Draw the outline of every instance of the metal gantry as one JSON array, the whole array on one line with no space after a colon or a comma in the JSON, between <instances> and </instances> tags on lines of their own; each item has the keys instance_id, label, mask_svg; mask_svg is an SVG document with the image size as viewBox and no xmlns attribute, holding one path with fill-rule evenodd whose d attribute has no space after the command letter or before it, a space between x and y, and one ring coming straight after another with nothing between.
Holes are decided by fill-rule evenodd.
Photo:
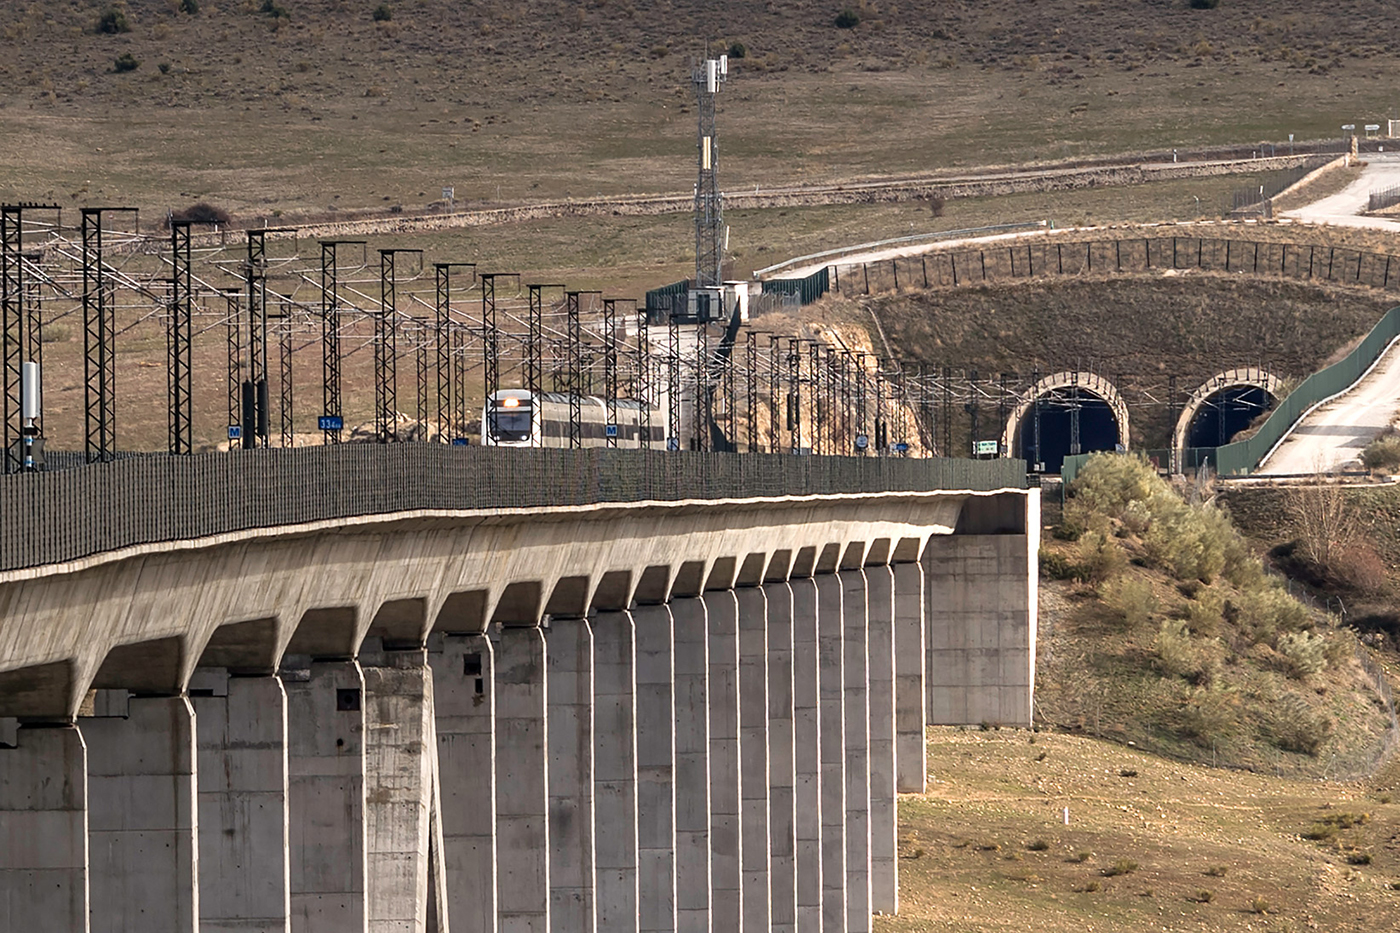
<instances>
[{"instance_id":1,"label":"metal gantry","mask_svg":"<svg viewBox=\"0 0 1400 933\"><path fill-rule=\"evenodd\" d=\"M716 131L716 94L727 78L728 64L727 55L716 59L707 59L694 69L692 76L697 102L697 144L698 174L694 199L696 246L696 287L719 287L722 283L722 268L724 245L724 230L722 195L718 185L718 151Z\"/></svg>"},{"instance_id":2,"label":"metal gantry","mask_svg":"<svg viewBox=\"0 0 1400 933\"><path fill-rule=\"evenodd\" d=\"M86 459L90 462L109 461L115 457L116 403L115 342L115 301L104 260L103 214L119 212L136 213L132 208L82 208L81 213L82 265L82 302L84 318Z\"/></svg>"},{"instance_id":3,"label":"metal gantry","mask_svg":"<svg viewBox=\"0 0 1400 933\"><path fill-rule=\"evenodd\" d=\"M375 431L378 442L389 443L398 440L397 381L398 331L397 310L397 255L401 253L422 255L421 249L380 249L380 307L375 319L374 349L375 391Z\"/></svg>"},{"instance_id":4,"label":"metal gantry","mask_svg":"<svg viewBox=\"0 0 1400 933\"><path fill-rule=\"evenodd\" d=\"M23 427L21 403L22 389L21 383L24 342L26 299L22 257L23 205L0 205L0 315L0 357L3 361L3 418L4 472L16 472L22 468L23 456L20 443Z\"/></svg>"},{"instance_id":5,"label":"metal gantry","mask_svg":"<svg viewBox=\"0 0 1400 933\"><path fill-rule=\"evenodd\" d=\"M171 296L167 328L168 422L168 450L171 455L185 455L192 452L192 425L193 421L191 351L193 302L191 233L190 224L185 221L172 221L171 226L172 272L171 281Z\"/></svg>"},{"instance_id":6,"label":"metal gantry","mask_svg":"<svg viewBox=\"0 0 1400 933\"><path fill-rule=\"evenodd\" d=\"M604 392L606 411L606 422L604 432L605 447L614 448L618 446L619 425L617 416L618 402L618 386L617 325L615 299L604 298L602 303L604 322Z\"/></svg>"},{"instance_id":7,"label":"metal gantry","mask_svg":"<svg viewBox=\"0 0 1400 933\"><path fill-rule=\"evenodd\" d=\"M321 417L318 421L326 444L340 444L343 438L344 419L342 385L341 319L338 274L338 247L345 245L366 245L364 240L333 240L321 242L321 297L323 394Z\"/></svg>"},{"instance_id":8,"label":"metal gantry","mask_svg":"<svg viewBox=\"0 0 1400 933\"><path fill-rule=\"evenodd\" d=\"M269 404L267 376L267 297L266 236L269 230L249 230L247 245L247 263L245 268L247 295L247 355L248 373L242 387L242 444L245 449L268 444L270 427L267 408Z\"/></svg>"}]
</instances>

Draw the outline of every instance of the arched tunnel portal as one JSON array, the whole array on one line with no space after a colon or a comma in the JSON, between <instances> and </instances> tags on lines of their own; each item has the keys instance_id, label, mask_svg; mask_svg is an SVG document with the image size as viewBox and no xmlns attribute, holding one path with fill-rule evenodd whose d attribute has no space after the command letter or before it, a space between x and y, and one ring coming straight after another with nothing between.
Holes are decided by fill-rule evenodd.
<instances>
[{"instance_id":1,"label":"arched tunnel portal","mask_svg":"<svg viewBox=\"0 0 1400 933\"><path fill-rule=\"evenodd\" d=\"M1023 395L1008 419L1002 439L1004 448L1025 459L1033 471L1055 474L1060 472L1064 457L1074 454L1128 447L1129 425L1127 408L1116 388L1107 380L1093 373L1066 371L1043 378Z\"/></svg>"},{"instance_id":2,"label":"arched tunnel portal","mask_svg":"<svg viewBox=\"0 0 1400 933\"><path fill-rule=\"evenodd\" d=\"M1246 428L1261 414L1271 410L1283 393L1282 383L1272 374L1257 368L1240 368L1219 373L1193 391L1183 408L1173 431L1173 447L1179 451L1191 448L1214 447L1229 443L1235 435Z\"/></svg>"}]
</instances>

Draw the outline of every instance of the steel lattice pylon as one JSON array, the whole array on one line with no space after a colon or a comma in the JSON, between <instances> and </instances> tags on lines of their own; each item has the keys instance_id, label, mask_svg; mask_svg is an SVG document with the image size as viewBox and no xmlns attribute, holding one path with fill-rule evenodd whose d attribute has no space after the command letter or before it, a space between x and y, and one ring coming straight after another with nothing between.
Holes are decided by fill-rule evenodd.
<instances>
[{"instance_id":1,"label":"steel lattice pylon","mask_svg":"<svg viewBox=\"0 0 1400 933\"><path fill-rule=\"evenodd\" d=\"M262 230L248 230L246 278L248 313L248 376L243 385L242 441L245 448L255 448L260 441L266 447L269 440L267 366L267 332L266 231Z\"/></svg>"},{"instance_id":2,"label":"steel lattice pylon","mask_svg":"<svg viewBox=\"0 0 1400 933\"><path fill-rule=\"evenodd\" d=\"M25 301L22 256L22 206L5 204L0 210L0 313L4 314L0 326L0 355L3 359L3 418L4 472L17 472L23 463L20 441L23 426L21 406L21 381L24 337Z\"/></svg>"},{"instance_id":3,"label":"steel lattice pylon","mask_svg":"<svg viewBox=\"0 0 1400 933\"><path fill-rule=\"evenodd\" d=\"M706 59L693 72L692 77L697 99L698 125L697 143L698 151L698 174L694 202L696 246L696 287L718 287L722 281L724 234L722 195L718 186L718 152L716 132L716 95L727 74L727 55L717 59Z\"/></svg>"},{"instance_id":4,"label":"steel lattice pylon","mask_svg":"<svg viewBox=\"0 0 1400 933\"><path fill-rule=\"evenodd\" d=\"M617 448L618 434L617 407L618 395L616 307L614 299L603 299L604 323L604 390L606 409L605 445L610 448Z\"/></svg>"},{"instance_id":5,"label":"steel lattice pylon","mask_svg":"<svg viewBox=\"0 0 1400 933\"><path fill-rule=\"evenodd\" d=\"M651 403L652 395L651 386L650 351L646 311L644 307L636 310L635 316L638 330L635 352L635 368L632 394L639 405L639 417L638 438L640 447L651 447Z\"/></svg>"},{"instance_id":6,"label":"steel lattice pylon","mask_svg":"<svg viewBox=\"0 0 1400 933\"><path fill-rule=\"evenodd\" d=\"M83 208L81 213L82 261L82 302L84 313L86 458L89 462L110 461L115 457L115 309L103 259L103 213L109 210L126 211L131 209Z\"/></svg>"},{"instance_id":7,"label":"steel lattice pylon","mask_svg":"<svg viewBox=\"0 0 1400 933\"><path fill-rule=\"evenodd\" d=\"M365 241L345 240L341 241L322 241L321 246L322 350L323 400L321 415L330 419L340 419L341 428L326 427L323 431L324 443L339 444L343 437L342 380L342 357L340 339L341 324L338 279L338 259L337 248L342 245L363 245Z\"/></svg>"},{"instance_id":8,"label":"steel lattice pylon","mask_svg":"<svg viewBox=\"0 0 1400 933\"><path fill-rule=\"evenodd\" d=\"M172 265L171 298L167 328L168 400L168 450L173 455L186 455L192 452L191 342L192 314L192 264L190 223L186 221L172 221L171 226Z\"/></svg>"}]
</instances>

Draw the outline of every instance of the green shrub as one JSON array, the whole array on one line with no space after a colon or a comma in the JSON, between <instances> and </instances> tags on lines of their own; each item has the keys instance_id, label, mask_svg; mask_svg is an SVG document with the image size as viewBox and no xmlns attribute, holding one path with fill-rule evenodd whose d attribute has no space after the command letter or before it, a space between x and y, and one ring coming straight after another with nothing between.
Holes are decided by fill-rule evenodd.
<instances>
[{"instance_id":1,"label":"green shrub","mask_svg":"<svg viewBox=\"0 0 1400 933\"><path fill-rule=\"evenodd\" d=\"M1040 852L1048 850L1050 847L1050 843L1043 839L1036 839L1027 845L1028 850Z\"/></svg>"},{"instance_id":2,"label":"green shrub","mask_svg":"<svg viewBox=\"0 0 1400 933\"><path fill-rule=\"evenodd\" d=\"M1136 871L1138 867L1138 863L1134 861L1126 859L1119 859L1112 865L1102 870L1105 876L1111 877L1130 874Z\"/></svg>"},{"instance_id":3,"label":"green shrub","mask_svg":"<svg viewBox=\"0 0 1400 933\"><path fill-rule=\"evenodd\" d=\"M373 10L372 19L376 22L388 22L392 20L393 14L392 8L386 3L382 3Z\"/></svg>"},{"instance_id":4,"label":"green shrub","mask_svg":"<svg viewBox=\"0 0 1400 933\"><path fill-rule=\"evenodd\" d=\"M99 14L96 27L98 32L111 35L129 32L131 27L127 11L124 3L118 3L109 6Z\"/></svg>"},{"instance_id":5,"label":"green shrub","mask_svg":"<svg viewBox=\"0 0 1400 933\"><path fill-rule=\"evenodd\" d=\"M171 69L171 64L168 62L161 62L156 66L162 75L168 75Z\"/></svg>"},{"instance_id":6,"label":"green shrub","mask_svg":"<svg viewBox=\"0 0 1400 933\"><path fill-rule=\"evenodd\" d=\"M1307 632L1284 633L1277 639L1276 649L1288 662L1292 676L1301 679L1319 673L1327 667L1327 641L1325 637Z\"/></svg>"},{"instance_id":7,"label":"green shrub","mask_svg":"<svg viewBox=\"0 0 1400 933\"><path fill-rule=\"evenodd\" d=\"M1208 889L1199 889L1194 896L1194 900L1198 903L1204 904L1212 901L1214 897L1214 893Z\"/></svg>"},{"instance_id":8,"label":"green shrub","mask_svg":"<svg viewBox=\"0 0 1400 933\"><path fill-rule=\"evenodd\" d=\"M1171 493L1145 460L1135 457L1101 453L1090 457L1069 489L1076 504L1095 512L1119 519L1132 501L1149 502L1162 493Z\"/></svg>"},{"instance_id":9,"label":"green shrub","mask_svg":"<svg viewBox=\"0 0 1400 933\"><path fill-rule=\"evenodd\" d=\"M859 24L860 18L858 14L849 8L845 8L835 17L835 24L837 28L846 29L853 29Z\"/></svg>"},{"instance_id":10,"label":"green shrub","mask_svg":"<svg viewBox=\"0 0 1400 933\"><path fill-rule=\"evenodd\" d=\"M275 0L264 0L259 11L276 19L290 19L290 14L288 10Z\"/></svg>"},{"instance_id":11,"label":"green shrub","mask_svg":"<svg viewBox=\"0 0 1400 933\"><path fill-rule=\"evenodd\" d=\"M1126 626L1135 627L1148 621L1159 606L1151 584L1137 577L1120 576L1101 587L1101 595L1105 603L1121 616Z\"/></svg>"},{"instance_id":12,"label":"green shrub","mask_svg":"<svg viewBox=\"0 0 1400 933\"><path fill-rule=\"evenodd\" d=\"M1039 558L1041 573L1050 579L1063 580L1084 580L1084 574L1079 565L1070 560L1064 555L1058 552L1042 551Z\"/></svg>"},{"instance_id":13,"label":"green shrub","mask_svg":"<svg viewBox=\"0 0 1400 933\"><path fill-rule=\"evenodd\" d=\"M1231 602L1238 623L1250 633L1255 643L1269 642L1282 632L1297 632L1309 623L1309 616L1305 607L1276 584L1270 583L1264 587L1239 593Z\"/></svg>"},{"instance_id":14,"label":"green shrub","mask_svg":"<svg viewBox=\"0 0 1400 933\"><path fill-rule=\"evenodd\" d=\"M1216 9L1220 0L1190 0L1190 7L1193 9L1203 10L1204 9Z\"/></svg>"},{"instance_id":15,"label":"green shrub","mask_svg":"<svg viewBox=\"0 0 1400 933\"><path fill-rule=\"evenodd\" d=\"M1200 671L1201 661L1200 652L1193 642L1186 620L1166 619L1161 622L1154 644L1158 668L1167 675L1189 677Z\"/></svg>"},{"instance_id":16,"label":"green shrub","mask_svg":"<svg viewBox=\"0 0 1400 933\"><path fill-rule=\"evenodd\" d=\"M1077 543L1079 552L1079 565L1082 570L1084 578L1089 582L1100 584L1119 574L1127 566L1127 557L1112 537L1096 531L1085 532Z\"/></svg>"},{"instance_id":17,"label":"green shrub","mask_svg":"<svg viewBox=\"0 0 1400 933\"><path fill-rule=\"evenodd\" d=\"M1190 741L1203 748L1210 748L1231 737L1236 733L1239 725L1239 715L1232 696L1224 691L1206 688L1198 688L1181 707L1170 716L1168 724L1177 735Z\"/></svg>"},{"instance_id":18,"label":"green shrub","mask_svg":"<svg viewBox=\"0 0 1400 933\"><path fill-rule=\"evenodd\" d=\"M1366 468L1373 471L1384 470L1395 472L1400 469L1400 436L1389 435L1378 438L1370 443L1362 452L1361 459Z\"/></svg>"},{"instance_id":19,"label":"green shrub","mask_svg":"<svg viewBox=\"0 0 1400 933\"><path fill-rule=\"evenodd\" d=\"M1368 852L1352 852L1347 855L1346 859L1349 864L1362 866L1371 864L1373 860L1372 854Z\"/></svg>"},{"instance_id":20,"label":"green shrub","mask_svg":"<svg viewBox=\"0 0 1400 933\"><path fill-rule=\"evenodd\" d=\"M728 50L728 57L735 59L742 59L746 57L747 50L745 45L741 42L735 41L730 44Z\"/></svg>"},{"instance_id":21,"label":"green shrub","mask_svg":"<svg viewBox=\"0 0 1400 933\"><path fill-rule=\"evenodd\" d=\"M199 0L179 0L178 8L180 12L190 15L195 15L199 13L200 9L200 5Z\"/></svg>"},{"instance_id":22,"label":"green shrub","mask_svg":"<svg viewBox=\"0 0 1400 933\"><path fill-rule=\"evenodd\" d=\"M1204 874L1210 877L1225 877L1228 872L1228 867L1226 866L1217 865L1207 868L1204 872Z\"/></svg>"},{"instance_id":23,"label":"green shrub","mask_svg":"<svg viewBox=\"0 0 1400 933\"><path fill-rule=\"evenodd\" d=\"M114 61L114 70L119 73L131 72L137 69L141 63L128 52L117 57Z\"/></svg>"},{"instance_id":24,"label":"green shrub","mask_svg":"<svg viewBox=\"0 0 1400 933\"><path fill-rule=\"evenodd\" d=\"M1270 908L1270 905L1267 899L1261 896L1256 896L1251 903L1250 908L1253 913L1259 915L1267 914Z\"/></svg>"},{"instance_id":25,"label":"green shrub","mask_svg":"<svg viewBox=\"0 0 1400 933\"><path fill-rule=\"evenodd\" d=\"M1315 756L1331 734L1333 727L1332 720L1323 713L1314 711L1303 697L1291 693L1279 698L1273 705L1273 715L1266 732L1273 744L1283 750L1300 754ZM1349 828L1360 821L1349 819L1354 815L1345 813L1331 816L1324 823L1340 828Z\"/></svg>"}]
</instances>

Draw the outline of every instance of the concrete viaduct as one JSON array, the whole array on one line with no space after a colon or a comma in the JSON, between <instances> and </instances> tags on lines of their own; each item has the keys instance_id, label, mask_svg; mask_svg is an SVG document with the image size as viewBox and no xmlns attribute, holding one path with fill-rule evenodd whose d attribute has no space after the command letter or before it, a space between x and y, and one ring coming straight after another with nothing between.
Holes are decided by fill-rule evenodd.
<instances>
[{"instance_id":1,"label":"concrete viaduct","mask_svg":"<svg viewBox=\"0 0 1400 933\"><path fill-rule=\"evenodd\" d=\"M0 479L0 908L0 928L28 933L303 933L483 931L861 931L898 907L897 794L924 790L926 723L1030 722L1035 645L1038 490L1025 488L1023 463L599 451L510 451L408 444L131 459Z\"/></svg>"}]
</instances>

